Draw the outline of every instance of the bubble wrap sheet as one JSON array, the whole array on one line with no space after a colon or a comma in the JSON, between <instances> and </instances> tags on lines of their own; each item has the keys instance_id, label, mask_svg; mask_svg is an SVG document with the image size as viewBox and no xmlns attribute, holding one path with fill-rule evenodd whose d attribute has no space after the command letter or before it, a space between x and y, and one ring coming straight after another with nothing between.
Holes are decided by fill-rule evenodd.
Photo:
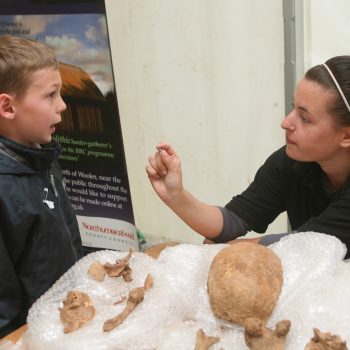
<instances>
[{"instance_id":1,"label":"bubble wrap sheet","mask_svg":"<svg viewBox=\"0 0 350 350\"><path fill-rule=\"evenodd\" d=\"M127 283L121 278L106 277L103 282L96 282L87 273L90 264L95 261L115 263L116 259L123 258L127 253L106 250L93 253L80 260L41 297L31 308L27 320L29 328L22 339L28 350L113 350L135 349L154 350L194 350L197 330L201 327L207 335L220 337L220 342L209 348L214 350L225 349L248 349L244 341L244 328L215 318L211 310L207 293L207 277L212 259L226 245L201 245L181 244L164 250L157 260L139 252L133 253L129 263L132 270L133 282ZM281 258L284 275L284 282L279 301L266 326L273 328L281 319L289 319L292 324L287 340L286 350L302 350L312 336L314 327L339 335L350 344L350 261L342 261L346 251L345 246L334 237L314 232L292 234L269 247ZM78 290L89 294L96 310L95 318L77 331L65 335L58 311L69 290ZM148 273L154 278L154 287L146 291L144 299L122 324L109 332L103 332L102 328L104 321L118 315L126 305L113 303L127 295L132 288L142 286Z\"/></svg>"}]
</instances>

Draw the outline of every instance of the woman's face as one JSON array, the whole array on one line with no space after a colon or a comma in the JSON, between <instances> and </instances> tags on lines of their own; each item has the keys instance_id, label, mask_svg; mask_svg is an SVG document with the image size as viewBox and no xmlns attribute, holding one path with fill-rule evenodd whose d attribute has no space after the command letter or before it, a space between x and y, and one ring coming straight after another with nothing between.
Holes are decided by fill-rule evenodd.
<instances>
[{"instance_id":1,"label":"woman's face","mask_svg":"<svg viewBox=\"0 0 350 350\"><path fill-rule=\"evenodd\" d=\"M344 128L337 126L335 117L328 112L330 106L333 101L335 92L327 89L317 83L306 79L302 79L295 90L294 99L294 108L290 114L286 116L281 125L286 134L286 151L288 156L293 159L301 161L312 161L317 162L321 165L323 163L333 159L341 149L340 143L344 135Z\"/></svg>"}]
</instances>

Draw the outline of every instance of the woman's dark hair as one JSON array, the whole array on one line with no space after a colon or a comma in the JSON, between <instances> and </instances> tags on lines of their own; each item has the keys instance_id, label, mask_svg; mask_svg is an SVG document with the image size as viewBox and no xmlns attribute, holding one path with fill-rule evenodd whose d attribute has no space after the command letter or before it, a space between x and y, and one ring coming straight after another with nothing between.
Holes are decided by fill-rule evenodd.
<instances>
[{"instance_id":1,"label":"woman's dark hair","mask_svg":"<svg viewBox=\"0 0 350 350\"><path fill-rule=\"evenodd\" d=\"M306 71L305 78L315 82L327 89L334 90L335 96L334 102L330 107L330 113L336 116L340 125L350 125L350 113L338 89L326 67L323 65L317 65ZM350 103L350 56L336 56L326 61L325 63L333 74L349 105Z\"/></svg>"}]
</instances>

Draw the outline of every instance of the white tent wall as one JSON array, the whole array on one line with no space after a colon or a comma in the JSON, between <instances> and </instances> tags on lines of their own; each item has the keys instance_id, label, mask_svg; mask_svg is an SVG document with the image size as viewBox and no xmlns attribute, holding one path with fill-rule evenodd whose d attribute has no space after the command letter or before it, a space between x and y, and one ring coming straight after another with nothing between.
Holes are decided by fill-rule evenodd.
<instances>
[{"instance_id":1,"label":"white tent wall","mask_svg":"<svg viewBox=\"0 0 350 350\"><path fill-rule=\"evenodd\" d=\"M193 232L161 202L152 189L145 171L148 155L156 151L155 146L160 140L170 142L181 157L185 187L201 200L217 205L225 205L232 197L246 188L252 180L258 168L273 151L283 145L285 137L280 125L284 115L284 41L282 1L238 0L146 0L106 0L107 16L127 166L136 225L145 235L154 236L164 240L177 240L196 243L202 241L202 237ZM269 227L268 232L287 232L287 218L283 213Z\"/></svg>"},{"instance_id":2,"label":"white tent wall","mask_svg":"<svg viewBox=\"0 0 350 350\"><path fill-rule=\"evenodd\" d=\"M333 56L342 55L350 55L350 36L349 32L350 22L350 0L344 0L330 1L326 0L306 0L304 3L304 52L305 70L314 65L322 63Z\"/></svg>"}]
</instances>

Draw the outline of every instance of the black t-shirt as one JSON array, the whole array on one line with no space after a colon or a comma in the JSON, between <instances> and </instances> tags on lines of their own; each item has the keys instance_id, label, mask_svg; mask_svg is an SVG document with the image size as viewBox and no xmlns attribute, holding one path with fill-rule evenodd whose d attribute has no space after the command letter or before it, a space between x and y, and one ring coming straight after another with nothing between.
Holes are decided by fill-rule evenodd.
<instances>
[{"instance_id":1,"label":"black t-shirt","mask_svg":"<svg viewBox=\"0 0 350 350\"><path fill-rule=\"evenodd\" d=\"M261 233L265 232L268 226L280 213L287 211L291 229L301 232L312 231L333 235L347 245L349 257L350 243L350 177L344 186L336 192L327 191L326 176L318 164L313 162L299 162L288 157L284 146L270 156L256 174L254 180L244 192L234 198L226 205L227 209L231 210L248 224L250 230Z\"/></svg>"}]
</instances>

